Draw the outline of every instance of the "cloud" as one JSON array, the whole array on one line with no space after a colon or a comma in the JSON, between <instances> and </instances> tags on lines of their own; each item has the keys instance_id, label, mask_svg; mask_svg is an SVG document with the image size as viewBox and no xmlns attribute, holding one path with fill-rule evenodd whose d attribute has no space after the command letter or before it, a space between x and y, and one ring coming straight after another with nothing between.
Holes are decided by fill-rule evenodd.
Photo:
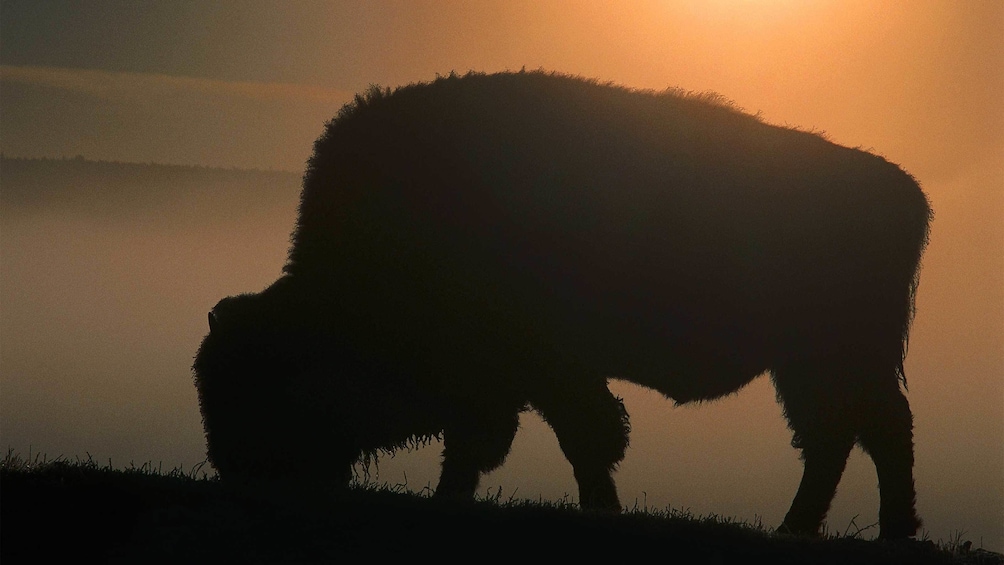
<instances>
[{"instance_id":1,"label":"cloud","mask_svg":"<svg viewBox=\"0 0 1004 565\"><path fill-rule=\"evenodd\" d=\"M246 99L251 101L268 102L339 104L349 101L354 96L352 92L311 85L284 83L236 82L201 78L148 73L115 72L102 70L0 65L0 81L27 86L44 87L74 92L112 101L133 101L157 98L161 96L203 96Z\"/></svg>"},{"instance_id":2,"label":"cloud","mask_svg":"<svg viewBox=\"0 0 1004 565\"><path fill-rule=\"evenodd\" d=\"M237 82L157 74L117 72L99 70L0 65L0 114L4 123L0 151L12 156L51 157L82 155L93 159L279 169L293 171L301 170L326 120L334 116L342 105L352 99L352 92L310 85L279 83Z\"/></svg>"}]
</instances>

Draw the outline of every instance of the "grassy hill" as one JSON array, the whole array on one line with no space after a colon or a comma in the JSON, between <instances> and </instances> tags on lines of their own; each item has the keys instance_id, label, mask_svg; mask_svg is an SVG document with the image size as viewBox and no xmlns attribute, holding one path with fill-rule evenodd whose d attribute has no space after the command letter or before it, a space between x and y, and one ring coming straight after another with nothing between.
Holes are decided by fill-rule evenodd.
<instances>
[{"instance_id":1,"label":"grassy hill","mask_svg":"<svg viewBox=\"0 0 1004 565\"><path fill-rule=\"evenodd\" d=\"M34 562L41 557L119 563L321 563L352 555L381 561L396 557L429 557L450 562L520 558L533 560L589 557L618 563L654 559L682 563L901 563L905 564L1002 563L1002 555L972 550L961 542L942 548L929 541L877 542L852 538L809 539L773 534L760 528L715 518L700 519L678 514L634 511L619 515L584 513L573 506L484 500L472 503L450 503L392 489L357 488L328 492L281 489L240 489L207 477L176 470L164 473L149 467L115 471L90 461L38 463L10 455L0 464L2 499L2 559L4 563Z\"/></svg>"}]
</instances>

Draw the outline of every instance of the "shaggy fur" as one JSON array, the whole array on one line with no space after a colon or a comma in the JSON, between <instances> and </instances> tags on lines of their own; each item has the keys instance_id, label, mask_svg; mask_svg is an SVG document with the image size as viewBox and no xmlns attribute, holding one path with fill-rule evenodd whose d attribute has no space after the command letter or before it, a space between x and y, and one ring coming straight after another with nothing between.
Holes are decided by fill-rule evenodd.
<instances>
[{"instance_id":1,"label":"shaggy fur","mask_svg":"<svg viewBox=\"0 0 1004 565\"><path fill-rule=\"evenodd\" d=\"M920 525L914 509L912 415L902 390L904 349L930 213L926 198L912 177L877 155L832 144L819 135L766 124L711 96L640 91L554 74L523 72L443 78L394 90L373 89L345 107L318 138L304 178L299 218L284 276L261 293L223 299L210 315L211 327L194 365L211 460L222 476L350 478L352 462L371 453L442 433L445 445L438 495L472 496L480 475L505 461L521 410L532 406L550 423L575 471L583 507L619 509L611 473L625 452L628 428L624 407L606 388L607 378L623 378L657 390L679 403L716 399L769 372L805 463L803 481L781 528L815 534L825 517L850 450L856 442L870 454L879 472L882 537L912 536Z\"/></svg>"}]
</instances>

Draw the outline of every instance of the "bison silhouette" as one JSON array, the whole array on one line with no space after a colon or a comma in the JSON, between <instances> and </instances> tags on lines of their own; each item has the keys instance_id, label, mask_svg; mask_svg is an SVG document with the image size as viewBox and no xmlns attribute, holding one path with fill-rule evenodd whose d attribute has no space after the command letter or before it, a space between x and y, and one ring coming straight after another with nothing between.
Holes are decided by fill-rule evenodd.
<instances>
[{"instance_id":1,"label":"bison silhouette","mask_svg":"<svg viewBox=\"0 0 1004 565\"><path fill-rule=\"evenodd\" d=\"M763 123L714 95L642 91L552 73L456 74L394 90L373 88L340 110L317 141L305 174L298 220L283 277L261 292L222 299L209 315L210 329L197 354L194 369L211 461L223 479L286 479L349 482L356 460L439 435L445 443L437 496L471 497L481 474L501 465L510 450L521 409L534 408L552 428L573 468L583 508L620 509L611 473L625 453L629 428L624 405L607 390L607 378L625 379L656 390L678 403L711 400L735 392L761 374L769 373L805 464L802 481L781 529L813 535L820 528L853 445L858 444L872 457L879 477L881 537L913 536L920 524L914 507L912 415L904 393L903 359L931 211L916 181L897 166L869 152L838 146L818 134Z\"/></svg>"}]
</instances>

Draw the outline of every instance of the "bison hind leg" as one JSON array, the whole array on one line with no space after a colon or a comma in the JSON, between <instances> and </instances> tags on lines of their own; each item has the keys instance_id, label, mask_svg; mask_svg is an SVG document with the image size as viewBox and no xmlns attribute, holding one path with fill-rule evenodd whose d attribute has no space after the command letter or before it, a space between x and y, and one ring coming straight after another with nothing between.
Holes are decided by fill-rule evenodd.
<instances>
[{"instance_id":1,"label":"bison hind leg","mask_svg":"<svg viewBox=\"0 0 1004 565\"><path fill-rule=\"evenodd\" d=\"M491 406L469 406L460 414L453 414L444 428L444 443L442 469L435 496L441 498L471 499L474 495L482 473L486 473L502 465L509 453L519 424L519 415L524 405L503 403Z\"/></svg>"},{"instance_id":2,"label":"bison hind leg","mask_svg":"<svg viewBox=\"0 0 1004 565\"><path fill-rule=\"evenodd\" d=\"M873 460L878 475L880 492L880 510L879 515L880 537L887 539L903 538L915 535L921 524L915 510L916 496L913 474L914 459L912 433L912 416L907 399L898 386L885 386L881 391L870 394L868 400L873 405L864 412L866 416L861 424L857 441Z\"/></svg>"},{"instance_id":3,"label":"bison hind leg","mask_svg":"<svg viewBox=\"0 0 1004 565\"><path fill-rule=\"evenodd\" d=\"M920 525L915 509L915 494L912 470L913 466L912 417L907 400L899 388L899 380L895 368L881 369L882 363L860 362L807 363L782 367L774 371L775 386L794 434L793 445L801 449L804 466L803 476L797 493L781 529L797 533L816 534L830 506L851 448L856 441L869 454L876 466L880 490L880 538L900 538L914 535Z\"/></svg>"},{"instance_id":4,"label":"bison hind leg","mask_svg":"<svg viewBox=\"0 0 1004 565\"><path fill-rule=\"evenodd\" d=\"M833 367L820 364L811 366L788 366L775 369L773 377L778 396L794 435L791 445L802 450L803 474L797 492L779 530L802 535L817 535L829 509L855 440L855 428L846 411L851 391L835 372Z\"/></svg>"}]
</instances>

